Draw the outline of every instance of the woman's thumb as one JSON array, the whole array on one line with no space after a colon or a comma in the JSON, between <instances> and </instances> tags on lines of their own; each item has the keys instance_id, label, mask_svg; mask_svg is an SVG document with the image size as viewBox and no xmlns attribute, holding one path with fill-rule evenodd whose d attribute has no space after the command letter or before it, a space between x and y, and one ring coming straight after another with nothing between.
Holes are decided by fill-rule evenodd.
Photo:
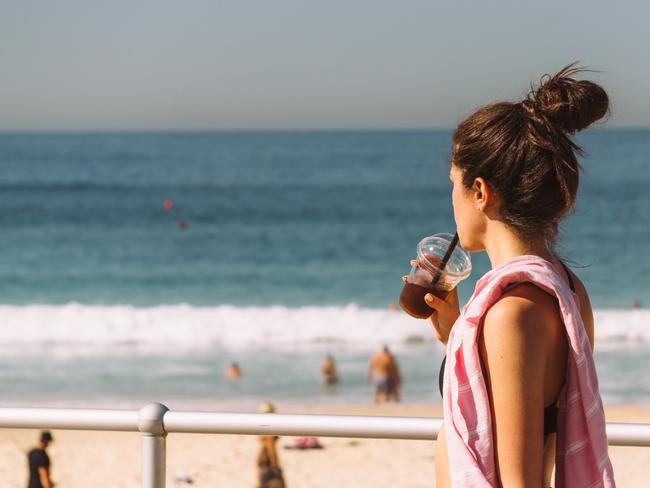
<instances>
[{"instance_id":1,"label":"woman's thumb","mask_svg":"<svg viewBox=\"0 0 650 488\"><path fill-rule=\"evenodd\" d=\"M433 294L431 293L427 293L424 298L428 306L437 310L447 305L445 301L439 298Z\"/></svg>"}]
</instances>

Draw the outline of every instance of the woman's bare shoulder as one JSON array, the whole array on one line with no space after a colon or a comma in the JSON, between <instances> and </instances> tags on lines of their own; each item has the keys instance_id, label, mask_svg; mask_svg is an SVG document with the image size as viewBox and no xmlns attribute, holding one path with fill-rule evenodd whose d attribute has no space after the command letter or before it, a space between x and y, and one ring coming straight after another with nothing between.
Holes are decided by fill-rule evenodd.
<instances>
[{"instance_id":1,"label":"woman's bare shoulder","mask_svg":"<svg viewBox=\"0 0 650 488\"><path fill-rule=\"evenodd\" d=\"M503 318L508 322L535 319L534 322L538 322L538 319L547 320L549 316L555 316L557 313L557 302L555 298L539 287L532 283L523 282L509 288L494 305L490 308L486 314L486 319L490 322L501 323Z\"/></svg>"},{"instance_id":2,"label":"woman's bare shoulder","mask_svg":"<svg viewBox=\"0 0 650 488\"><path fill-rule=\"evenodd\" d=\"M541 340L548 325L549 321L557 321L557 302L553 297L538 287L530 283L521 283L508 290L486 313L483 324L482 335L485 343L492 344L496 347L508 347L508 344L527 343L533 347L543 349L545 341Z\"/></svg>"}]
</instances>

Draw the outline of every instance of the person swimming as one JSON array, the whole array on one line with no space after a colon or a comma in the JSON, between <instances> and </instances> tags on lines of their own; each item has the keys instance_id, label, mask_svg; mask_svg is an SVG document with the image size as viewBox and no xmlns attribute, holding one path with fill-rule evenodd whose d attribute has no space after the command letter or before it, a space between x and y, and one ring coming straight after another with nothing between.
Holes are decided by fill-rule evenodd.
<instances>
[{"instance_id":1,"label":"person swimming","mask_svg":"<svg viewBox=\"0 0 650 488\"><path fill-rule=\"evenodd\" d=\"M231 363L228 368L224 374L225 377L230 379L234 379L241 378L242 376L242 372L237 362L231 362Z\"/></svg>"}]
</instances>

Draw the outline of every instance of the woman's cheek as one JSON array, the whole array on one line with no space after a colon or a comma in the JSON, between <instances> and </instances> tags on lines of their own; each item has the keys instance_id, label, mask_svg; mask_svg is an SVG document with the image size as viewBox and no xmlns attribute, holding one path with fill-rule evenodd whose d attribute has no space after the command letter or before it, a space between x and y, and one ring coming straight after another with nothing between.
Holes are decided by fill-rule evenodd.
<instances>
[{"instance_id":1,"label":"woman's cheek","mask_svg":"<svg viewBox=\"0 0 650 488\"><path fill-rule=\"evenodd\" d=\"M457 227L461 226L462 220L462 214L458 199L457 191L455 189L452 193L452 206L454 218Z\"/></svg>"}]
</instances>

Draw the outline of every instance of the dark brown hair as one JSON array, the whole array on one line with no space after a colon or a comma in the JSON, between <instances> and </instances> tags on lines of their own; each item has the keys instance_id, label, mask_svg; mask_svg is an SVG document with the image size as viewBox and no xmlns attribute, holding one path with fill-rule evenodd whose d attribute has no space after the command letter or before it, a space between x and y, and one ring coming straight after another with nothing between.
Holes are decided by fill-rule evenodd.
<instances>
[{"instance_id":1,"label":"dark brown hair","mask_svg":"<svg viewBox=\"0 0 650 488\"><path fill-rule=\"evenodd\" d=\"M556 239L559 222L572 211L579 183L579 166L576 156L583 153L571 138L572 134L585 128L606 115L609 110L608 96L604 89L591 81L573 79L576 74L586 71L572 63L553 76L546 75L541 79L539 87L531 86L531 91L522 102L499 102L482 107L460 123L453 136L452 162L463 171L463 182L468 189L477 177L484 178L501 199L500 212L504 221L525 237L543 237L551 247Z\"/></svg>"}]
</instances>

